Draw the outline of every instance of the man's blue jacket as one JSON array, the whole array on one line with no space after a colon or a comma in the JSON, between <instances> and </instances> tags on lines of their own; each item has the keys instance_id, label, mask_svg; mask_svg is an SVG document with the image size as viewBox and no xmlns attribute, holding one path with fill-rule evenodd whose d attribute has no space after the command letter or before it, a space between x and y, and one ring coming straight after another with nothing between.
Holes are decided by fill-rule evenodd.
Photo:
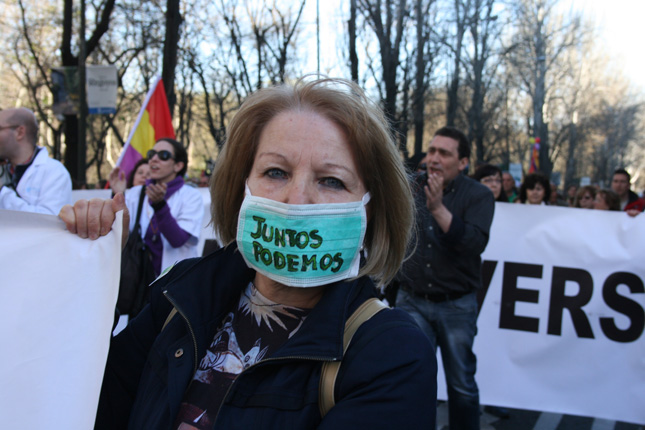
<instances>
[{"instance_id":1,"label":"man's blue jacket","mask_svg":"<svg viewBox=\"0 0 645 430\"><path fill-rule=\"evenodd\" d=\"M390 429L395 428L418 429L434 428L436 408L436 359L428 339L405 312L395 309L381 311L361 326L343 357L343 333L346 320L359 305L376 294L372 280L365 278L328 285L321 299L312 310L297 333L270 356L243 371L232 384L219 410L214 429ZM241 293L256 273L248 268L233 245L202 258L182 261L154 283L151 302L111 343L96 423L97 429L171 429L185 392L201 359L226 314L237 305ZM322 362L342 360L335 388L336 404L322 420L318 405L318 392ZM177 308L178 314L161 330L173 307Z\"/></svg>"}]
</instances>

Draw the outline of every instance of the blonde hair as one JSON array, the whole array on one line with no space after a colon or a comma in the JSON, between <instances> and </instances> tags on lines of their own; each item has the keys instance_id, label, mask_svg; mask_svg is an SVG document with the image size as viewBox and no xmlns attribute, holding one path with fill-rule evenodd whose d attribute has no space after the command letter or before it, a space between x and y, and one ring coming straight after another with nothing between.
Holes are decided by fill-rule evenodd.
<instances>
[{"instance_id":1,"label":"blonde hair","mask_svg":"<svg viewBox=\"0 0 645 430\"><path fill-rule=\"evenodd\" d=\"M251 170L262 130L271 119L285 111L314 112L336 123L345 133L356 160L358 172L371 196L368 206L369 220L365 238L366 262L359 272L359 276L372 276L379 285L383 285L394 277L404 257L414 221L414 211L413 200L406 173L395 143L387 126L387 121L381 109L369 100L358 86L350 81L328 78L307 81L303 78L292 85L288 84L262 89L248 97L228 126L226 142L218 158L210 187L212 201L211 211L215 232L226 246L235 240L239 210L244 197L244 187Z\"/></svg>"}]
</instances>

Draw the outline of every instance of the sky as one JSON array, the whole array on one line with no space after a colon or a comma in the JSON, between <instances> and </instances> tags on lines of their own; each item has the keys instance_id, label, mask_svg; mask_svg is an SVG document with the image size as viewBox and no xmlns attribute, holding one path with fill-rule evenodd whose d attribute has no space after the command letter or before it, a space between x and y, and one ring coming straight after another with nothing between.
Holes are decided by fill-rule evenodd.
<instances>
[{"instance_id":1,"label":"sky","mask_svg":"<svg viewBox=\"0 0 645 430\"><path fill-rule=\"evenodd\" d=\"M582 11L585 17L593 21L598 30L599 37L597 43L606 47L611 54L611 58L615 65L622 68L626 76L639 86L641 91L645 93L645 21L645 0L565 0L564 4L571 3L574 9Z\"/></svg>"},{"instance_id":2,"label":"sky","mask_svg":"<svg viewBox=\"0 0 645 430\"><path fill-rule=\"evenodd\" d=\"M645 94L645 0L561 0L561 7L565 10L572 8L582 12L586 19L593 22L598 31L597 43L609 52L614 67L621 68L626 76ZM347 19L343 12L347 4L347 0L319 0L321 19L321 68L324 72L327 65L338 63L337 49L334 44L336 34L343 34L342 21ZM305 16L311 30L315 35L316 1L309 0L306 5ZM316 65L315 45L309 52L309 71L315 71Z\"/></svg>"}]
</instances>

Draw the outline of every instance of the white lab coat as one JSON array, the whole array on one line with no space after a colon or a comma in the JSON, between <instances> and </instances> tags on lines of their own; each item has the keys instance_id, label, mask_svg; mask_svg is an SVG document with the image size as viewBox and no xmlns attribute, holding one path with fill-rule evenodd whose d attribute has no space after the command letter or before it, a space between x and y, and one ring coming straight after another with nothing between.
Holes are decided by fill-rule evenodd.
<instances>
[{"instance_id":1,"label":"white lab coat","mask_svg":"<svg viewBox=\"0 0 645 430\"><path fill-rule=\"evenodd\" d=\"M72 204L72 184L70 175L64 165L57 160L50 158L48 152L45 148L40 148L39 152L20 180L16 191L6 186L0 188L0 209L58 215L61 208L66 204Z\"/></svg>"},{"instance_id":2,"label":"white lab coat","mask_svg":"<svg viewBox=\"0 0 645 430\"><path fill-rule=\"evenodd\" d=\"M191 186L185 184L170 197L167 201L170 211L180 227L191 235L187 242L179 248L174 248L167 240L163 234L160 235L163 246L161 272L181 260L202 255L197 247L201 231L204 211L203 200L199 191ZM129 232L133 232L140 193L142 186L135 186L125 192L126 204L130 214ZM142 237L146 233L151 219L154 214L154 209L149 205L147 195L143 203L140 223Z\"/></svg>"}]
</instances>

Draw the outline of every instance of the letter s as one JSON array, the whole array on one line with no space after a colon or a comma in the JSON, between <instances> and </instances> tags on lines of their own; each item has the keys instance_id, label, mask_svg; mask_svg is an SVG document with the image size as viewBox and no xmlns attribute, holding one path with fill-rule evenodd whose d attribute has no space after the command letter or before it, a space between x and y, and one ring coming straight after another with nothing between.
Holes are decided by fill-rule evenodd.
<instances>
[{"instance_id":1,"label":"letter s","mask_svg":"<svg viewBox=\"0 0 645 430\"><path fill-rule=\"evenodd\" d=\"M623 330L619 329L614 322L614 318L606 317L599 318L601 327L605 335L610 339L615 341L624 343L636 341L642 335L645 325L645 311L637 302L617 293L617 287L622 284L626 285L629 289L631 293L645 293L645 288L643 282L639 277L632 273L624 272L616 272L608 277L603 286L603 298L606 304L612 309L630 318L631 324L627 329Z\"/></svg>"}]
</instances>

